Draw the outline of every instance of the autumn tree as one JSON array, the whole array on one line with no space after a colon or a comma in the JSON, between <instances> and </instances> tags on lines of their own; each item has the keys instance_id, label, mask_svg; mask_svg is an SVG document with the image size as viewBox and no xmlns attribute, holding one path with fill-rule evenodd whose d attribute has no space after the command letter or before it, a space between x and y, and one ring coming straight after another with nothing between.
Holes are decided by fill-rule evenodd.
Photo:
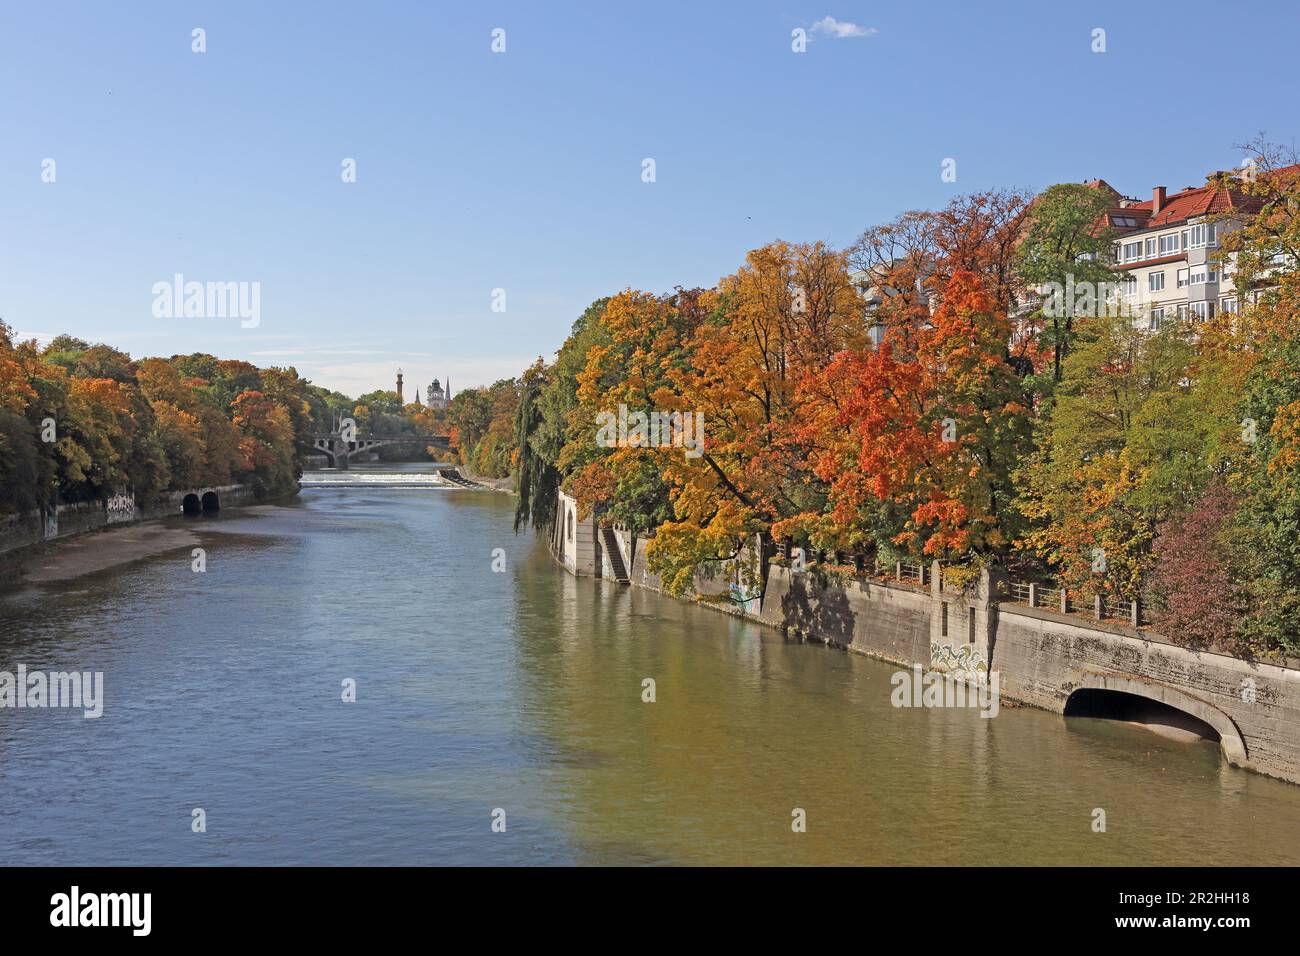
<instances>
[{"instance_id":1,"label":"autumn tree","mask_svg":"<svg viewBox=\"0 0 1300 956\"><path fill-rule=\"evenodd\" d=\"M1248 598L1242 586L1234 577L1234 538L1239 499L1220 478L1214 480L1190 508L1167 519L1160 524L1154 550L1158 559L1153 579L1153 593L1164 607L1159 626L1164 636L1194 646L1207 646L1222 650L1242 650L1237 640L1244 614L1248 609Z\"/></svg>"},{"instance_id":2,"label":"autumn tree","mask_svg":"<svg viewBox=\"0 0 1300 956\"><path fill-rule=\"evenodd\" d=\"M582 444L584 436L591 438L591 419L581 407L578 397L578 378L587 365L588 354L594 345L609 345L610 335L600 320L609 301L608 297L595 300L575 321L565 342L557 352L554 363L546 366L540 358L522 377L520 402L516 420L516 443L519 449L518 494L515 522L516 532L527 523L538 529L549 528L554 521L557 490L574 468L574 459L562 460L567 444Z\"/></svg>"},{"instance_id":3,"label":"autumn tree","mask_svg":"<svg viewBox=\"0 0 1300 956\"><path fill-rule=\"evenodd\" d=\"M823 373L826 394L842 394L834 420L816 420L818 430L845 438L813 456L815 471L830 488L828 516L851 544L867 539L898 548L914 560L924 556L989 564L1008 553L1017 528L1011 472L1027 448L1031 422L1016 373L1006 359L1009 319L974 273L958 272L944 287L930 322L908 334L888 334L878 348L841 352ZM801 395L810 407L821 402L806 388ZM827 526L821 515L812 515L812 526ZM795 519L780 526L794 528L807 519Z\"/></svg>"},{"instance_id":4,"label":"autumn tree","mask_svg":"<svg viewBox=\"0 0 1300 956\"><path fill-rule=\"evenodd\" d=\"M1039 420L1035 449L1019 471L1019 508L1032 524L1021 543L1051 569L1066 588L1089 593L1110 592L1129 597L1142 594L1152 567L1152 543L1158 523L1189 503L1204 482L1204 463L1196 441L1190 441L1191 461L1185 461L1187 415L1195 415L1190 391L1194 344L1187 327L1171 323L1154 332L1138 329L1127 316L1101 316L1081 320L1074 348L1066 356L1051 418ZM1176 453L1170 461L1161 458L1166 452Z\"/></svg>"},{"instance_id":5,"label":"autumn tree","mask_svg":"<svg viewBox=\"0 0 1300 956\"><path fill-rule=\"evenodd\" d=\"M1119 197L1099 185L1057 184L1037 195L1028 208L1014 266L1020 283L1031 293L1054 283L1061 291L1088 283L1092 290L1111 288L1118 281L1119 273L1112 267L1114 230L1107 225L1106 213ZM1062 363L1072 344L1075 318L1073 301L1065 301L1063 296L1044 296L1030 312L1017 338L1021 351L1030 351L1032 361L1039 349L1050 356L1050 376L1037 386L1046 393L1062 378ZM1100 307L1106 307L1095 294L1091 301Z\"/></svg>"},{"instance_id":6,"label":"autumn tree","mask_svg":"<svg viewBox=\"0 0 1300 956\"><path fill-rule=\"evenodd\" d=\"M290 415L283 406L259 391L248 390L239 394L231 403L232 422L239 435L240 471L246 474L259 498L276 496L293 490L296 478L293 447L294 435Z\"/></svg>"},{"instance_id":7,"label":"autumn tree","mask_svg":"<svg viewBox=\"0 0 1300 956\"><path fill-rule=\"evenodd\" d=\"M780 532L780 521L824 511L829 487L812 467L811 456L821 436L800 426L804 412L799 389L817 392L826 384L816 377L839 351L863 348L867 340L862 301L849 276L846 256L819 243L799 245L777 242L748 253L745 265L700 299L702 319L689 341L689 361L673 365L660 406L702 415L706 433L697 458L676 451L665 458L665 478L672 487L674 519L661 524L647 553L650 566L672 591L686 587L700 564L731 558L755 532Z\"/></svg>"}]
</instances>

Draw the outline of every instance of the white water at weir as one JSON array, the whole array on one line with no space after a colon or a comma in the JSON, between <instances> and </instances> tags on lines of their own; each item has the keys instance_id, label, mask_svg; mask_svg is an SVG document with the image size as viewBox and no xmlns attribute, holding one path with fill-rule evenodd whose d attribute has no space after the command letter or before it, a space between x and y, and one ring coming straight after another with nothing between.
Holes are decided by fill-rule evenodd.
<instances>
[{"instance_id":1,"label":"white water at weir","mask_svg":"<svg viewBox=\"0 0 1300 956\"><path fill-rule=\"evenodd\" d=\"M435 474L385 474L348 471L310 471L303 474L301 484L303 488L354 488L419 489L459 489L456 485Z\"/></svg>"},{"instance_id":2,"label":"white water at weir","mask_svg":"<svg viewBox=\"0 0 1300 956\"><path fill-rule=\"evenodd\" d=\"M451 468L456 466L449 463L356 463L348 470L340 471L333 469L306 470L301 477L301 484L304 489L415 489L419 490L440 489L450 489L461 490L460 486L441 478L436 469L443 467Z\"/></svg>"}]
</instances>

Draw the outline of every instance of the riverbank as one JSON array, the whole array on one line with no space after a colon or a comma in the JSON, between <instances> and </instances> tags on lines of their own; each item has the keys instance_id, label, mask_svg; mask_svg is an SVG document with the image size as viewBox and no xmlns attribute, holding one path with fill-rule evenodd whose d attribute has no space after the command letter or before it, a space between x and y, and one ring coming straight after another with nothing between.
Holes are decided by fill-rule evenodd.
<instances>
[{"instance_id":1,"label":"riverbank","mask_svg":"<svg viewBox=\"0 0 1300 956\"><path fill-rule=\"evenodd\" d=\"M47 584L61 582L128 564L135 561L176 550L193 548L198 545L199 537L187 529L166 526L153 521L135 525L110 528L84 534L46 546L41 553L11 557L18 584Z\"/></svg>"},{"instance_id":2,"label":"riverbank","mask_svg":"<svg viewBox=\"0 0 1300 956\"><path fill-rule=\"evenodd\" d=\"M132 502L128 509L122 502L91 502L75 506L80 521L74 526L63 521L63 534L58 532L61 521L47 527L55 533L33 541L30 529L8 535L0 549L0 590L32 584L42 585L62 582L122 566L157 555L198 546L199 540L195 532L199 526L183 527L168 522L184 513L193 514L196 522L203 506L200 491L176 492L145 509ZM202 492L217 495L216 504L221 509L251 511L274 502L254 502L250 488L238 484ZM21 528L19 520L10 523Z\"/></svg>"},{"instance_id":3,"label":"riverbank","mask_svg":"<svg viewBox=\"0 0 1300 956\"><path fill-rule=\"evenodd\" d=\"M466 466L460 465L452 465L456 470L467 479L491 490L513 495L515 494L514 481L513 477L497 478L491 478L477 474Z\"/></svg>"}]
</instances>

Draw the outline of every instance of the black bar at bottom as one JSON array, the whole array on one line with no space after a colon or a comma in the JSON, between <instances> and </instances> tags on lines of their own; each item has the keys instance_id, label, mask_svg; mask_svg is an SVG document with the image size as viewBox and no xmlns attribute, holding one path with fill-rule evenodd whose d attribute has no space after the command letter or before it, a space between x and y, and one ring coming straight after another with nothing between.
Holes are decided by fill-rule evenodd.
<instances>
[{"instance_id":1,"label":"black bar at bottom","mask_svg":"<svg viewBox=\"0 0 1300 956\"><path fill-rule=\"evenodd\" d=\"M6 944L32 937L73 937L81 942L212 942L279 939L324 942L402 940L417 932L462 928L483 934L483 943L504 934L533 934L536 943L574 939L579 927L614 922L636 935L700 920L715 932L762 940L775 923L792 929L807 919L850 918L859 928L910 927L932 941L990 938L985 934L1041 932L1061 940L1134 937L1184 939L1193 933L1229 945L1262 932L1272 939L1293 927L1283 897L1296 872L1273 869L993 869L555 869L540 873L530 869L314 868L0 868L0 924Z\"/></svg>"}]
</instances>

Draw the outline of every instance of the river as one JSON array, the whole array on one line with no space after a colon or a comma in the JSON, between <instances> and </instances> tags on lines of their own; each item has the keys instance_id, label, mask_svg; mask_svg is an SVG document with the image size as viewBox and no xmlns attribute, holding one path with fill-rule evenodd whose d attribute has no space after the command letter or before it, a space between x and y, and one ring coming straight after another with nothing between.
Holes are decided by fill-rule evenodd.
<instances>
[{"instance_id":1,"label":"river","mask_svg":"<svg viewBox=\"0 0 1300 956\"><path fill-rule=\"evenodd\" d=\"M503 494L434 487L421 466L358 466L348 473L309 473L297 501L205 519L168 519L198 530L207 570L197 574L187 548L67 582L12 591L0 598L0 669L103 671L103 717L87 720L79 710L0 709L0 839L6 864L1300 864L1300 788L1226 766L1214 744L1174 742L1130 725L1006 706L991 720L972 710L895 709L890 703L892 665L817 646L788 643L777 632L653 593L570 576L554 566L538 538L511 532L513 499ZM655 680L655 703L642 702L643 679ZM1106 813L1106 832L1093 832L1094 808ZM806 832L791 832L796 808L806 816ZM207 831L193 832L194 810L202 809ZM342 700L348 680L356 682L355 702ZM503 810L505 833L491 826Z\"/></svg>"}]
</instances>

